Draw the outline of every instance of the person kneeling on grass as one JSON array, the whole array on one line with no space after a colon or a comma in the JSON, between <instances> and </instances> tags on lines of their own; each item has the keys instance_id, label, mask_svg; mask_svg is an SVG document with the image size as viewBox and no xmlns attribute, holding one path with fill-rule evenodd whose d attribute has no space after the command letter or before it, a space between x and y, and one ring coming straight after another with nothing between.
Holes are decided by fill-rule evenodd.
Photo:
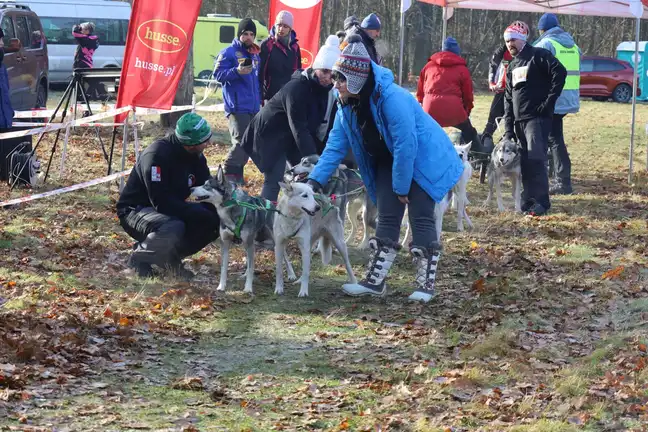
<instances>
[{"instance_id":1,"label":"person kneeling on grass","mask_svg":"<svg viewBox=\"0 0 648 432\"><path fill-rule=\"evenodd\" d=\"M463 165L446 133L421 107L407 91L395 84L392 72L372 62L359 37L353 35L333 68L333 79L339 94L338 108L334 125L323 153L307 181L316 191L326 184L351 147L371 199L378 206L378 224L375 236L370 242L373 254L364 279L357 284L345 284L342 291L353 296L371 295L382 296L386 293L385 279L398 251L401 222L407 204L413 233L413 241L410 251L417 258L417 271L414 291L409 300L428 302L434 295L436 271L441 251L440 240L437 236L434 214L435 202L440 202L456 183L463 172Z\"/></svg>"},{"instance_id":2,"label":"person kneeling on grass","mask_svg":"<svg viewBox=\"0 0 648 432\"><path fill-rule=\"evenodd\" d=\"M194 276L192 272L182 266L182 259L199 251L218 237L220 220L215 208L211 204L186 202L192 188L204 184L211 175L203 152L211 141L212 133L209 124L197 114L187 113L179 119L174 133L155 141L143 151L131 173L117 203L117 214L124 231L137 241L127 265L143 278L152 276L152 265L167 269L183 279L189 279Z\"/></svg>"}]
</instances>

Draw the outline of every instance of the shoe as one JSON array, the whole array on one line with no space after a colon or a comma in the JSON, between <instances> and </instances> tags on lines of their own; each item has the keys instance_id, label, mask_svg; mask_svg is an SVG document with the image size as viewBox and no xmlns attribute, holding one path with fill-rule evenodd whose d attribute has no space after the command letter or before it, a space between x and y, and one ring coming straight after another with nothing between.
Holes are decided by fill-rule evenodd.
<instances>
[{"instance_id":1,"label":"shoe","mask_svg":"<svg viewBox=\"0 0 648 432\"><path fill-rule=\"evenodd\" d=\"M128 268L133 269L138 277L145 278L150 278L154 276L153 269L151 265L146 263L140 263L135 260L132 255L128 258L127 264Z\"/></svg>"},{"instance_id":2,"label":"shoe","mask_svg":"<svg viewBox=\"0 0 648 432\"><path fill-rule=\"evenodd\" d=\"M416 287L415 291L409 296L408 300L413 301L427 303L433 299L436 295L435 288L436 272L441 253L440 250L432 248L428 249L416 246L412 246L410 252L413 256L416 262L417 270L415 283Z\"/></svg>"},{"instance_id":3,"label":"shoe","mask_svg":"<svg viewBox=\"0 0 648 432\"><path fill-rule=\"evenodd\" d=\"M482 149L484 153L491 154L494 148L494 142L492 136L488 135L483 135L482 140Z\"/></svg>"},{"instance_id":4,"label":"shoe","mask_svg":"<svg viewBox=\"0 0 648 432\"><path fill-rule=\"evenodd\" d=\"M565 185L561 183L556 183L550 187L549 192L552 195L569 195L573 193L573 189L571 185Z\"/></svg>"},{"instance_id":5,"label":"shoe","mask_svg":"<svg viewBox=\"0 0 648 432\"><path fill-rule=\"evenodd\" d=\"M528 209L524 211L524 214L537 217L538 216L542 216L546 215L548 211L545 207L540 204L536 202L534 202Z\"/></svg>"},{"instance_id":6,"label":"shoe","mask_svg":"<svg viewBox=\"0 0 648 432\"><path fill-rule=\"evenodd\" d=\"M385 281L388 273L400 248L399 243L394 243L388 240L383 240L376 238L370 238L369 243L371 251L371 257L367 267L366 277L360 282L353 284L344 284L342 289L345 294L352 296L367 296L382 297L386 295L386 285Z\"/></svg>"}]
</instances>

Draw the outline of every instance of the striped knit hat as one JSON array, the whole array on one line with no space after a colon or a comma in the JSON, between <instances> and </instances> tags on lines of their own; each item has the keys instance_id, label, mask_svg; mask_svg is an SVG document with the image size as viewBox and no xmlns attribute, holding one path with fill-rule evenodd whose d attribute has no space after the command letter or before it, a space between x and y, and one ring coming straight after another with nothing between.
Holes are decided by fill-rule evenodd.
<instances>
[{"instance_id":1,"label":"striped knit hat","mask_svg":"<svg viewBox=\"0 0 648 432\"><path fill-rule=\"evenodd\" d=\"M370 57L359 35L350 35L346 41L349 44L343 50L341 55L333 67L333 70L338 72L346 78L348 91L353 94L359 94L363 86L369 77L371 62Z\"/></svg>"},{"instance_id":2,"label":"striped knit hat","mask_svg":"<svg viewBox=\"0 0 648 432\"><path fill-rule=\"evenodd\" d=\"M175 130L175 134L178 139L183 145L188 146L200 145L206 142L211 138L212 134L211 128L207 122L200 115L193 113L186 113L177 122Z\"/></svg>"}]
</instances>

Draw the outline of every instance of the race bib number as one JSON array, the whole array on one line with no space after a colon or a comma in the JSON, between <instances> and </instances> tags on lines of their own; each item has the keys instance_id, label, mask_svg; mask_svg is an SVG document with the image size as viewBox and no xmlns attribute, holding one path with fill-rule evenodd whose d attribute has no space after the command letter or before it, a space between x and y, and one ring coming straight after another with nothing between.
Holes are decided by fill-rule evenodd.
<instances>
[{"instance_id":1,"label":"race bib number","mask_svg":"<svg viewBox=\"0 0 648 432\"><path fill-rule=\"evenodd\" d=\"M161 182L161 168L157 166L152 166L151 171L151 181L154 182Z\"/></svg>"},{"instance_id":2,"label":"race bib number","mask_svg":"<svg viewBox=\"0 0 648 432\"><path fill-rule=\"evenodd\" d=\"M513 81L512 85L515 86L520 83L523 83L527 81L528 70L528 66L523 66L525 67L519 67L512 71L512 75Z\"/></svg>"}]
</instances>

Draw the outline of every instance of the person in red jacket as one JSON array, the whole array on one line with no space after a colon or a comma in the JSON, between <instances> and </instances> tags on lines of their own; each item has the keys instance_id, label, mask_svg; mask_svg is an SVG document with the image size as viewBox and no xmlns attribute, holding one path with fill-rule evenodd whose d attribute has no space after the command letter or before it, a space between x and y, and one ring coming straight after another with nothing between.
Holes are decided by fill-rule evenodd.
<instances>
[{"instance_id":1,"label":"person in red jacket","mask_svg":"<svg viewBox=\"0 0 648 432\"><path fill-rule=\"evenodd\" d=\"M448 37L444 42L442 51L431 56L426 65L421 71L418 83L417 98L427 113L431 116L443 127L455 127L461 131L464 142L472 142L472 150L480 150L481 144L478 133L471 123L469 117L474 105L473 86L471 76L465 61L460 55L460 48L458 42L452 37Z\"/></svg>"}]
</instances>

